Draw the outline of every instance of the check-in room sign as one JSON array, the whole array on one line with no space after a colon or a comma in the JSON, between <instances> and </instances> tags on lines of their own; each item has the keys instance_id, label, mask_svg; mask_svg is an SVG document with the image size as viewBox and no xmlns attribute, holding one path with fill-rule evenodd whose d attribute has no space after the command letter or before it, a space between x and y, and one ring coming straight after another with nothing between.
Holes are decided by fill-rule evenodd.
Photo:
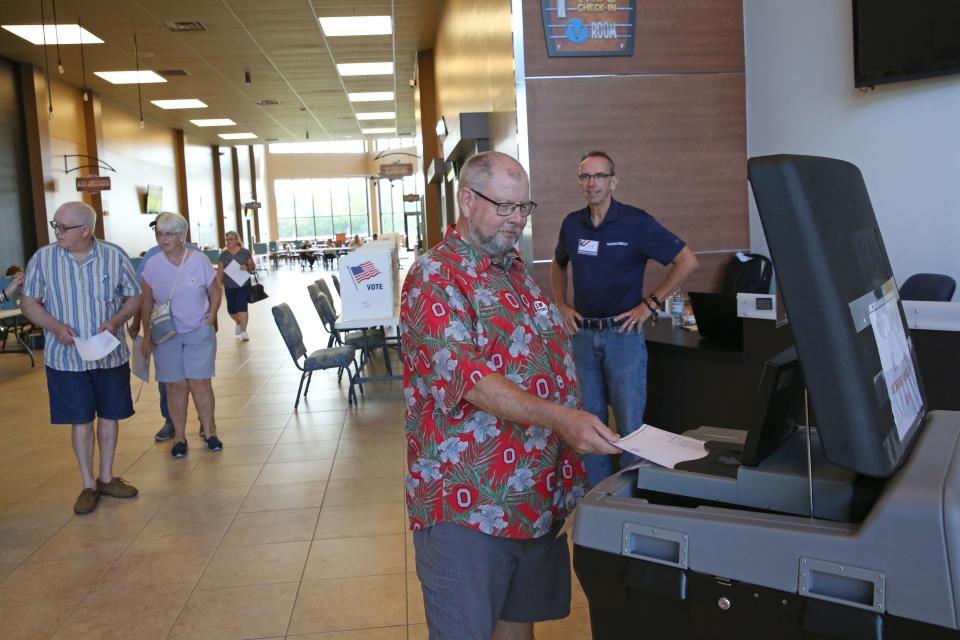
<instances>
[{"instance_id":1,"label":"check-in room sign","mask_svg":"<svg viewBox=\"0 0 960 640\"><path fill-rule=\"evenodd\" d=\"M573 0L540 0L548 53L552 57L627 56L632 56L636 21L636 0L577 1Z\"/></svg>"}]
</instances>

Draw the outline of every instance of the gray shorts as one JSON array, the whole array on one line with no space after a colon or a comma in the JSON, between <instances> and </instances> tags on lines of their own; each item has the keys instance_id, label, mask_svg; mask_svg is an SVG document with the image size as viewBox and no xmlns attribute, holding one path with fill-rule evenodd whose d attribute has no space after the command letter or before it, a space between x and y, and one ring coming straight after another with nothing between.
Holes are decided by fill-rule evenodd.
<instances>
[{"instance_id":1,"label":"gray shorts","mask_svg":"<svg viewBox=\"0 0 960 640\"><path fill-rule=\"evenodd\" d=\"M158 382L178 382L186 380L202 380L214 378L215 372L215 361L217 346L216 333L212 326L206 324L191 332L183 334L178 333L165 342L154 346L155 373Z\"/></svg>"},{"instance_id":2,"label":"gray shorts","mask_svg":"<svg viewBox=\"0 0 960 640\"><path fill-rule=\"evenodd\" d=\"M546 536L528 541L494 537L458 524L444 522L413 533L417 572L423 592L425 612L431 640L490 640L498 620L523 623L563 618L570 614L571 577L566 533L556 536L561 527L557 524Z\"/></svg>"}]
</instances>

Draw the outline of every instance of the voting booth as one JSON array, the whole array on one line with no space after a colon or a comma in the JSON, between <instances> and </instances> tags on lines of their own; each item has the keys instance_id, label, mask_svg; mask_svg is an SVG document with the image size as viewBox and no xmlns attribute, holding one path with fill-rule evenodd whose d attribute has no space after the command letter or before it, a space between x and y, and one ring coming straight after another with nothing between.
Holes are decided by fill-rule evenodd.
<instances>
[{"instance_id":1,"label":"voting booth","mask_svg":"<svg viewBox=\"0 0 960 640\"><path fill-rule=\"evenodd\" d=\"M839 160L801 156L774 156L750 159L749 176L796 345L766 362L749 424L738 430L704 427L685 434L704 441L705 454L667 468L647 462L605 480L586 495L577 510L574 528L574 567L589 601L593 638L600 640L645 637L724 639L960 639L960 412L928 412L909 334L883 242L859 169Z\"/></svg>"},{"instance_id":2,"label":"voting booth","mask_svg":"<svg viewBox=\"0 0 960 640\"><path fill-rule=\"evenodd\" d=\"M394 315L399 294L398 274L399 270L397 244L392 240L377 240L366 244L340 257L339 262L339 275L341 284L342 318L353 320L390 318Z\"/></svg>"}]
</instances>

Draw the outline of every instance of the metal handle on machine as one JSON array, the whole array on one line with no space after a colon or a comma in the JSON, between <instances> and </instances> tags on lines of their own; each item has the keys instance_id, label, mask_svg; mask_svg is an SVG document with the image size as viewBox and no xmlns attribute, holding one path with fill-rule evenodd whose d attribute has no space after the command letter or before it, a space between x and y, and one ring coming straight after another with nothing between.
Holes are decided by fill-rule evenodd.
<instances>
[{"instance_id":1,"label":"metal handle on machine","mask_svg":"<svg viewBox=\"0 0 960 640\"><path fill-rule=\"evenodd\" d=\"M683 569L688 568L688 537L685 533L662 529L658 527L633 523L623 523L622 536L621 555Z\"/></svg>"},{"instance_id":2,"label":"metal handle on machine","mask_svg":"<svg viewBox=\"0 0 960 640\"><path fill-rule=\"evenodd\" d=\"M802 557L799 562L798 577L798 588L800 595L882 613L885 611L885 573L837 563Z\"/></svg>"}]
</instances>

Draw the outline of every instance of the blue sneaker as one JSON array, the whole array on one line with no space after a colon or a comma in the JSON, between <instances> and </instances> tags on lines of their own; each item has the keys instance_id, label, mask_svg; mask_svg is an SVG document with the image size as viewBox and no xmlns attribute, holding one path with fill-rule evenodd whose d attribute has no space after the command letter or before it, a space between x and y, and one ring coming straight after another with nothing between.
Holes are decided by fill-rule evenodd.
<instances>
[{"instance_id":1,"label":"blue sneaker","mask_svg":"<svg viewBox=\"0 0 960 640\"><path fill-rule=\"evenodd\" d=\"M177 458L185 457L187 453L188 446L186 442L175 442L171 450L172 457Z\"/></svg>"},{"instance_id":2,"label":"blue sneaker","mask_svg":"<svg viewBox=\"0 0 960 640\"><path fill-rule=\"evenodd\" d=\"M214 435L204 439L210 451L221 451L223 448L223 444L216 435Z\"/></svg>"}]
</instances>

